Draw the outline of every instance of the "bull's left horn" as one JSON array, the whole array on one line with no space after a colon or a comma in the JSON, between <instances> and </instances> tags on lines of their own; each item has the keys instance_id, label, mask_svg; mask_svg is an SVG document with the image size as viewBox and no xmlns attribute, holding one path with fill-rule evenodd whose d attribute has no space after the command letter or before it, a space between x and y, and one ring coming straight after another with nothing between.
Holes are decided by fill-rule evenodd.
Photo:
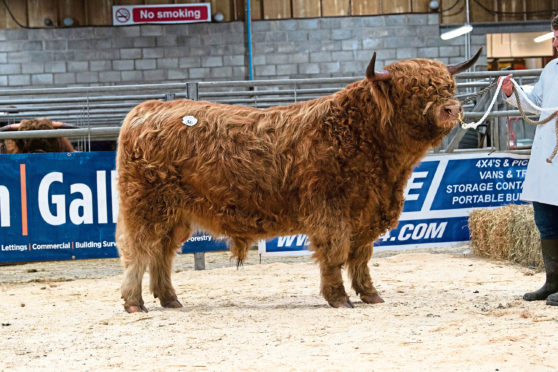
<instances>
[{"instance_id":1,"label":"bull's left horn","mask_svg":"<svg viewBox=\"0 0 558 372\"><path fill-rule=\"evenodd\" d=\"M19 123L15 123L17 124L10 124L0 128L0 131L15 131L19 130Z\"/></svg>"},{"instance_id":2,"label":"bull's left horn","mask_svg":"<svg viewBox=\"0 0 558 372\"><path fill-rule=\"evenodd\" d=\"M447 68L451 75L453 75L457 74L466 70L473 65L474 65L477 60L481 54L481 53L483 49L482 46L473 57L468 60L456 65L448 65Z\"/></svg>"},{"instance_id":3,"label":"bull's left horn","mask_svg":"<svg viewBox=\"0 0 558 372\"><path fill-rule=\"evenodd\" d=\"M366 78L371 81L376 81L387 80L391 78L390 72L383 70L377 73L374 69L376 56L376 52L375 51L370 62L366 70Z\"/></svg>"}]
</instances>

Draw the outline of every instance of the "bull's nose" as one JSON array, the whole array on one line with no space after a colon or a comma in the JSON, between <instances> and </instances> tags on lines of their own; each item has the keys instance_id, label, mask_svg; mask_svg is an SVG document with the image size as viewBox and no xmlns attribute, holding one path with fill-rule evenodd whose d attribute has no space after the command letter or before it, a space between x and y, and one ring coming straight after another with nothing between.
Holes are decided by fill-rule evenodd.
<instances>
[{"instance_id":1,"label":"bull's nose","mask_svg":"<svg viewBox=\"0 0 558 372\"><path fill-rule=\"evenodd\" d=\"M447 114L453 116L458 116L463 114L463 110L461 105L459 104L455 104L457 105L446 106L444 109Z\"/></svg>"}]
</instances>

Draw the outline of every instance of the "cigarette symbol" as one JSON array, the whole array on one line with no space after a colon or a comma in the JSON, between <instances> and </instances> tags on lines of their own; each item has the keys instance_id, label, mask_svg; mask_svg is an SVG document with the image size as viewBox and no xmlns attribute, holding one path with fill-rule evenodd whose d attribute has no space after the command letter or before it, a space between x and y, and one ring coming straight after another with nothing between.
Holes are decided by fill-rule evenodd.
<instances>
[{"instance_id":1,"label":"cigarette symbol","mask_svg":"<svg viewBox=\"0 0 558 372\"><path fill-rule=\"evenodd\" d=\"M116 20L121 23L126 23L130 18L130 13L128 9L124 8L120 8L116 10L115 15Z\"/></svg>"}]
</instances>

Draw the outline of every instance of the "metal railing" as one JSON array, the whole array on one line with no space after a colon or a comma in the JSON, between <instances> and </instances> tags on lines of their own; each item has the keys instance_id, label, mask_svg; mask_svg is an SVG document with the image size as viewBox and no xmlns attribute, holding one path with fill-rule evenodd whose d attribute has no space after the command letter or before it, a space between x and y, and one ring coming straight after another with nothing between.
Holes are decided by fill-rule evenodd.
<instances>
[{"instance_id":1,"label":"metal railing","mask_svg":"<svg viewBox=\"0 0 558 372\"><path fill-rule=\"evenodd\" d=\"M232 104L248 105L262 108L313 99L336 92L348 84L359 79L355 77L338 78L265 80L216 82L199 82L82 87L0 90L0 124L16 123L24 119L47 117L53 120L66 122L79 127L75 129L63 129L43 131L0 132L0 140L9 138L58 137L63 136L84 141L97 140L113 140L117 138L121 123L125 116L134 106L149 99L168 100L185 98ZM457 83L457 98L463 100L474 95L498 77L512 73L521 84L528 84L536 82L542 69L531 70L468 72L456 75ZM490 149L506 150L504 137L505 131L501 118L514 117L519 115L519 111L506 109L501 103L488 117L492 138L500 140L492 142ZM487 102L486 98L478 97L475 104L465 105L465 119L470 121L478 119L484 114ZM435 152L448 152L457 151L460 138L464 132L456 128Z\"/></svg>"}]
</instances>

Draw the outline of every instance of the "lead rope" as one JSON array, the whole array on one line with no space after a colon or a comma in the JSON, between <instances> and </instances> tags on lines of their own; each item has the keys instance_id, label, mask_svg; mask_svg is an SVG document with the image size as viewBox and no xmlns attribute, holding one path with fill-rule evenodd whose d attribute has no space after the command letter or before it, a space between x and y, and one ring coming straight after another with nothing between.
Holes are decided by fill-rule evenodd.
<instances>
[{"instance_id":1,"label":"lead rope","mask_svg":"<svg viewBox=\"0 0 558 372\"><path fill-rule=\"evenodd\" d=\"M527 97L526 97L516 81L512 78L511 80L514 85L513 91L521 116L524 120L534 125L541 125L547 123L554 118L556 118L555 128L556 140L556 144L551 155L545 160L550 164L558 152L558 108L550 108L548 109L542 108L536 105ZM473 123L465 123L461 120L464 118L460 115L459 120L462 128L465 129L471 128L476 129L486 118L492 109L496 101L504 79L499 79L495 94L486 112L481 119ZM527 116L523 109L519 95L519 91L530 106L540 112L553 112L551 115L544 119L539 121L535 121L527 117ZM492 84L484 90L490 88L494 85Z\"/></svg>"},{"instance_id":2,"label":"lead rope","mask_svg":"<svg viewBox=\"0 0 558 372\"><path fill-rule=\"evenodd\" d=\"M541 125L551 121L551 120L556 117L555 124L556 144L551 155L546 160L547 163L552 163L553 158L555 157L558 151L558 117L557 115L558 111L554 111L551 115L544 119L539 121L535 121L527 117L527 116L523 110L519 96L518 90L514 84L513 91L514 95L516 99L520 113L523 119L528 122L534 125Z\"/></svg>"}]
</instances>

